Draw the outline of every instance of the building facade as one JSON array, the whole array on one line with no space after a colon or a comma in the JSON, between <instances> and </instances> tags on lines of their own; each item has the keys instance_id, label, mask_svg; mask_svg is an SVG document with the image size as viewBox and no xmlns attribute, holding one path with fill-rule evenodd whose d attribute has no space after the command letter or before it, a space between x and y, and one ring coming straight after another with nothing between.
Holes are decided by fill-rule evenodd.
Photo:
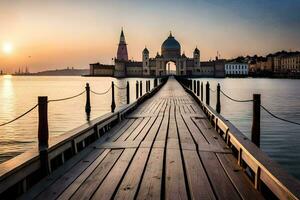
<instances>
[{"instance_id":1,"label":"building facade","mask_svg":"<svg viewBox=\"0 0 300 200\"><path fill-rule=\"evenodd\" d=\"M247 76L249 72L249 69L248 64L244 63L233 62L229 63L226 63L225 66L225 72L226 76Z\"/></svg>"},{"instance_id":2,"label":"building facade","mask_svg":"<svg viewBox=\"0 0 300 200\"><path fill-rule=\"evenodd\" d=\"M200 50L196 47L193 52L193 57L190 58L185 55L186 54L181 52L181 45L174 37L171 32L166 40L162 43L161 48L161 53L157 52L156 57L150 57L150 53L146 46L142 53L142 61L140 62L138 61L128 60L127 43L126 45L125 36L123 30L121 32L119 46L118 44L117 56L114 60L115 63L114 66L103 65L98 63L90 64L91 75L98 76L104 75L111 74L116 77L132 77L163 76L167 75L171 73L168 67L168 63L173 62L176 67L176 75L183 76L203 76L214 77L217 73L219 77L224 77L225 73L224 68L224 63L211 61L212 62L204 62L204 67L201 66L200 57Z\"/></svg>"}]
</instances>

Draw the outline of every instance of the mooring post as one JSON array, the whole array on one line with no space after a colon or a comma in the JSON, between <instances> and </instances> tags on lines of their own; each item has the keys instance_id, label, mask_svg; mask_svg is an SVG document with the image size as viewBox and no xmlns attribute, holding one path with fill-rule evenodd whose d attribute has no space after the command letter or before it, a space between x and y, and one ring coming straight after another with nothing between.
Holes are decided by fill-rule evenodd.
<instances>
[{"instance_id":1,"label":"mooring post","mask_svg":"<svg viewBox=\"0 0 300 200\"><path fill-rule=\"evenodd\" d=\"M217 98L216 109L217 113L219 113L220 115L221 109L220 94L220 85L218 82L217 89Z\"/></svg>"},{"instance_id":2,"label":"mooring post","mask_svg":"<svg viewBox=\"0 0 300 200\"><path fill-rule=\"evenodd\" d=\"M86 113L90 113L91 112L90 97L90 88L89 83L86 83L86 88L85 86L86 90L86 104L85 109Z\"/></svg>"},{"instance_id":3,"label":"mooring post","mask_svg":"<svg viewBox=\"0 0 300 200\"><path fill-rule=\"evenodd\" d=\"M142 85L142 81L140 81L140 96L144 95L143 94Z\"/></svg>"},{"instance_id":4,"label":"mooring post","mask_svg":"<svg viewBox=\"0 0 300 200\"><path fill-rule=\"evenodd\" d=\"M206 89L206 104L209 105L210 103L210 85L208 81L207 80Z\"/></svg>"},{"instance_id":5,"label":"mooring post","mask_svg":"<svg viewBox=\"0 0 300 200\"><path fill-rule=\"evenodd\" d=\"M192 86L193 84L192 80L189 80L189 86L190 90L192 90Z\"/></svg>"},{"instance_id":6,"label":"mooring post","mask_svg":"<svg viewBox=\"0 0 300 200\"><path fill-rule=\"evenodd\" d=\"M201 100L203 103L203 82L201 80Z\"/></svg>"},{"instance_id":7,"label":"mooring post","mask_svg":"<svg viewBox=\"0 0 300 200\"><path fill-rule=\"evenodd\" d=\"M157 78L155 78L154 81L154 87L157 87Z\"/></svg>"},{"instance_id":8,"label":"mooring post","mask_svg":"<svg viewBox=\"0 0 300 200\"><path fill-rule=\"evenodd\" d=\"M252 141L256 146L260 147L260 121L261 115L260 111L261 99L261 95L259 94L253 94L253 118L252 129L252 133L251 137Z\"/></svg>"},{"instance_id":9,"label":"mooring post","mask_svg":"<svg viewBox=\"0 0 300 200\"><path fill-rule=\"evenodd\" d=\"M126 91L127 97L127 104L131 103L130 102L130 88L129 81L127 81Z\"/></svg>"},{"instance_id":10,"label":"mooring post","mask_svg":"<svg viewBox=\"0 0 300 200\"><path fill-rule=\"evenodd\" d=\"M194 89L193 87L194 90L195 95L196 93L196 80L194 80Z\"/></svg>"},{"instance_id":11,"label":"mooring post","mask_svg":"<svg viewBox=\"0 0 300 200\"><path fill-rule=\"evenodd\" d=\"M198 79L197 81L197 94L198 98L200 94L200 83Z\"/></svg>"},{"instance_id":12,"label":"mooring post","mask_svg":"<svg viewBox=\"0 0 300 200\"><path fill-rule=\"evenodd\" d=\"M49 137L48 120L48 97L46 96L39 96L38 99L38 139L39 151L41 167L41 172L43 176L46 176L50 174L49 162L48 157L48 141Z\"/></svg>"},{"instance_id":13,"label":"mooring post","mask_svg":"<svg viewBox=\"0 0 300 200\"><path fill-rule=\"evenodd\" d=\"M138 99L139 95L139 84L137 80L136 82L136 99Z\"/></svg>"},{"instance_id":14,"label":"mooring post","mask_svg":"<svg viewBox=\"0 0 300 200\"><path fill-rule=\"evenodd\" d=\"M112 80L112 99L111 108L111 112L114 113L116 107L115 100L115 92L114 88L115 90L114 86L114 82Z\"/></svg>"}]
</instances>

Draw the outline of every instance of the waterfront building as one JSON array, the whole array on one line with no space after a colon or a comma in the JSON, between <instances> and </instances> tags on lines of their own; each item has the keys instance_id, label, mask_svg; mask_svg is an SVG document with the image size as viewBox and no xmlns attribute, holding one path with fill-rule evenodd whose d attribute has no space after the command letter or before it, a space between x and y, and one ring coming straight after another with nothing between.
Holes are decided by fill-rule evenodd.
<instances>
[{"instance_id":1,"label":"waterfront building","mask_svg":"<svg viewBox=\"0 0 300 200\"><path fill-rule=\"evenodd\" d=\"M230 63L226 63L225 66L225 72L226 76L247 76L249 71L248 64L245 63L231 62Z\"/></svg>"},{"instance_id":2,"label":"waterfront building","mask_svg":"<svg viewBox=\"0 0 300 200\"><path fill-rule=\"evenodd\" d=\"M157 52L155 57L150 57L150 53L146 46L142 52L142 61L128 60L127 46L124 33L122 28L120 37L120 41L118 47L117 56L114 60L114 65L105 65L98 63L90 64L90 75L95 76L103 76L126 77L147 77L164 76L172 73L167 69L171 61L176 67L176 75L185 76L189 76L224 77L225 73L224 68L224 63L220 61L203 62L204 66L201 66L200 57L200 50L196 47L193 52L193 57L190 58L186 56L184 52L181 52L181 46L179 42L174 37L171 32L166 40L162 43L161 48L161 52Z\"/></svg>"},{"instance_id":3,"label":"waterfront building","mask_svg":"<svg viewBox=\"0 0 300 200\"><path fill-rule=\"evenodd\" d=\"M299 73L300 71L300 52L291 52L280 56L276 57L274 61L274 71L277 72L294 72Z\"/></svg>"}]
</instances>

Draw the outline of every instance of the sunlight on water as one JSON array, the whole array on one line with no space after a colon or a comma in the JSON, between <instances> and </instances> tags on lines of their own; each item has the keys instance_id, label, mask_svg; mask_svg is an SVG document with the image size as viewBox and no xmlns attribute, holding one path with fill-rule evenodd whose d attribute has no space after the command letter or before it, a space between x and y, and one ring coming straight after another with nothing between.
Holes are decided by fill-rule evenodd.
<instances>
[{"instance_id":1,"label":"sunlight on water","mask_svg":"<svg viewBox=\"0 0 300 200\"><path fill-rule=\"evenodd\" d=\"M13 119L36 105L38 96L48 96L49 100L54 99L58 99L75 95L85 90L86 83L89 82L91 90L101 93L110 87L113 80L117 86L121 88L125 87L128 80L129 80L131 90L130 97L131 101L135 100L135 84L137 79L121 79L94 77L66 77L12 76L0 76L0 124ZM37 108L30 113L17 121L0 128L0 163L19 154L31 148L36 148L38 119L37 118ZM85 112L85 93L77 98L59 102L50 102L48 105L48 110L50 141L54 137L62 134L87 122L87 116ZM94 119L106 113L110 112L111 98L111 90L105 95L99 96L91 93L91 114L90 119ZM117 107L126 103L126 90L120 90L115 88L116 99L115 99ZM149 79L138 79L143 81L143 90L145 93L145 81ZM152 85L153 88L153 80Z\"/></svg>"}]
</instances>

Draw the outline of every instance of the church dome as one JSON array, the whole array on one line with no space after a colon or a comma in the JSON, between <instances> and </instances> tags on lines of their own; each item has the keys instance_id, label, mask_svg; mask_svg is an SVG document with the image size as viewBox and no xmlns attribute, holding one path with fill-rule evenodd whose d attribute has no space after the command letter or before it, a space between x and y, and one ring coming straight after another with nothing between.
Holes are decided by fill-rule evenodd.
<instances>
[{"instance_id":1,"label":"church dome","mask_svg":"<svg viewBox=\"0 0 300 200\"><path fill-rule=\"evenodd\" d=\"M173 37L171 33L170 33L169 37L164 41L161 47L162 55L163 57L168 58L175 58L180 56L181 48L180 43Z\"/></svg>"}]
</instances>

